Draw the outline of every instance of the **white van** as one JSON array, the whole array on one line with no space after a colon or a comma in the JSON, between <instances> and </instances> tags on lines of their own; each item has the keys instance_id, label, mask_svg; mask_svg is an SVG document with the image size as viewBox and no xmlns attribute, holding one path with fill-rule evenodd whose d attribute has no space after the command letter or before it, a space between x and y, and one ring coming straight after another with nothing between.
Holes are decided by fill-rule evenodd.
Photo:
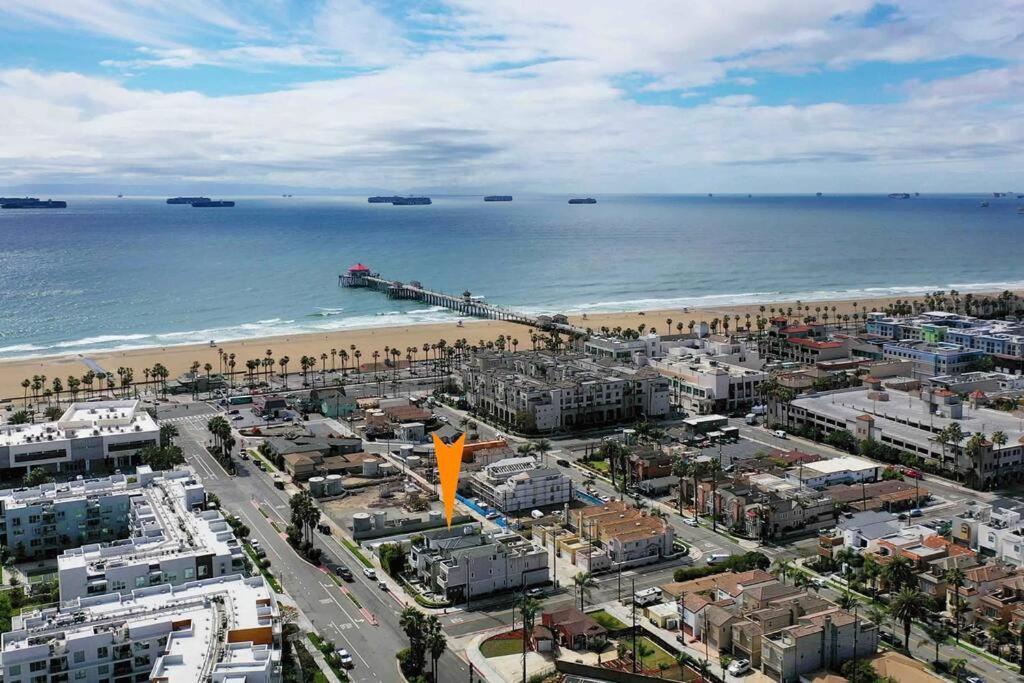
<instances>
[{"instance_id":1,"label":"white van","mask_svg":"<svg viewBox=\"0 0 1024 683\"><path fill-rule=\"evenodd\" d=\"M775 430L773 433L775 437L782 439L786 439L787 438L787 434L788 433L783 430Z\"/></svg>"},{"instance_id":2,"label":"white van","mask_svg":"<svg viewBox=\"0 0 1024 683\"><path fill-rule=\"evenodd\" d=\"M723 562L728 559L731 555L724 553L714 553L709 556L706 561L707 565L714 565Z\"/></svg>"},{"instance_id":3,"label":"white van","mask_svg":"<svg viewBox=\"0 0 1024 683\"><path fill-rule=\"evenodd\" d=\"M534 519L540 519L544 517L544 513L542 511L534 509L531 513L531 517Z\"/></svg>"}]
</instances>

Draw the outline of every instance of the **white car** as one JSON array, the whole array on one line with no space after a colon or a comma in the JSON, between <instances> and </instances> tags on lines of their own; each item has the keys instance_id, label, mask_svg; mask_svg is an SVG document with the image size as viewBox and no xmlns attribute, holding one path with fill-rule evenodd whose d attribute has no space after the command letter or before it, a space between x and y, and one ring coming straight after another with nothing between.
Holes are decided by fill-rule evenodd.
<instances>
[{"instance_id":1,"label":"white car","mask_svg":"<svg viewBox=\"0 0 1024 683\"><path fill-rule=\"evenodd\" d=\"M744 659L738 659L732 661L728 666L727 670L730 675L737 676L741 675L751 670L750 660Z\"/></svg>"},{"instance_id":2,"label":"white car","mask_svg":"<svg viewBox=\"0 0 1024 683\"><path fill-rule=\"evenodd\" d=\"M695 527L695 528L700 526L699 522L691 517L690 518L686 518L684 521L685 524L691 527Z\"/></svg>"},{"instance_id":3,"label":"white car","mask_svg":"<svg viewBox=\"0 0 1024 683\"><path fill-rule=\"evenodd\" d=\"M373 568L366 567L363 570L364 575L369 579L376 580L376 574Z\"/></svg>"},{"instance_id":4,"label":"white car","mask_svg":"<svg viewBox=\"0 0 1024 683\"><path fill-rule=\"evenodd\" d=\"M350 654L344 649L338 649L336 653L340 666L347 669L349 668L353 668L354 664L353 660Z\"/></svg>"}]
</instances>

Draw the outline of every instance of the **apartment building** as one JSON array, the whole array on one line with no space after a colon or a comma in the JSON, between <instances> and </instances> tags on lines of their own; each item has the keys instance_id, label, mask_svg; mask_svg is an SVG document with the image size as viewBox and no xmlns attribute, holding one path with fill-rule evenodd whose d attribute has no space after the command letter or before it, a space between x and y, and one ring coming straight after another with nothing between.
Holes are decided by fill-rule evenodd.
<instances>
[{"instance_id":1,"label":"apartment building","mask_svg":"<svg viewBox=\"0 0 1024 683\"><path fill-rule=\"evenodd\" d=\"M600 506L590 506L569 511L570 520L582 540L599 544L599 556L588 559L592 565L591 570L608 569L618 565L636 566L654 562L673 554L675 535L673 527L663 519L647 515L623 502L614 500Z\"/></svg>"},{"instance_id":2,"label":"apartment building","mask_svg":"<svg viewBox=\"0 0 1024 683\"><path fill-rule=\"evenodd\" d=\"M146 446L156 445L159 441L159 427L136 399L72 403L58 421L29 424L0 426L0 469L4 478L13 479L23 475L30 467L42 467L52 471L87 474L93 471L105 472L136 465L139 451Z\"/></svg>"},{"instance_id":3,"label":"apartment building","mask_svg":"<svg viewBox=\"0 0 1024 683\"><path fill-rule=\"evenodd\" d=\"M931 342L923 340L902 340L885 343L882 347L883 359L911 361L911 378L922 379L942 375L960 374L970 371L986 355L983 351L966 348L958 344L947 342Z\"/></svg>"},{"instance_id":4,"label":"apartment building","mask_svg":"<svg viewBox=\"0 0 1024 683\"><path fill-rule=\"evenodd\" d=\"M131 535L131 519L132 499L161 475L152 471L148 466L139 466L135 475L114 475L98 479L79 479L60 484L50 483L27 489L9 489L0 491L0 543L13 551L16 557L24 559L54 556L66 548L126 538Z\"/></svg>"},{"instance_id":5,"label":"apartment building","mask_svg":"<svg viewBox=\"0 0 1024 683\"><path fill-rule=\"evenodd\" d=\"M800 680L800 676L822 669L836 669L844 662L856 657L863 658L873 656L877 650L879 635L876 625L847 612L837 610L801 617L797 624L764 635L761 640L762 650L761 654L762 670L764 674L781 683L789 683Z\"/></svg>"},{"instance_id":6,"label":"apartment building","mask_svg":"<svg viewBox=\"0 0 1024 683\"><path fill-rule=\"evenodd\" d=\"M618 365L610 361L596 361L582 354L560 355L544 352L507 353L479 351L461 367L461 380L470 406L481 415L525 431L544 432L665 416L669 413L668 382L651 368Z\"/></svg>"},{"instance_id":7,"label":"apartment building","mask_svg":"<svg viewBox=\"0 0 1024 683\"><path fill-rule=\"evenodd\" d=\"M244 553L232 530L218 510L204 510L205 492L189 471L174 471L157 478L131 498L129 512L130 527L129 536L114 543L93 543L65 550L57 559L60 600L65 601L88 596L115 593L127 594L135 589L164 584L176 585L243 572L245 568Z\"/></svg>"},{"instance_id":8,"label":"apartment building","mask_svg":"<svg viewBox=\"0 0 1024 683\"><path fill-rule=\"evenodd\" d=\"M467 601L501 591L517 589L550 581L547 552L519 535L512 533L482 533L477 525L458 528L424 532L410 547L409 564L419 577L431 590L457 602Z\"/></svg>"},{"instance_id":9,"label":"apartment building","mask_svg":"<svg viewBox=\"0 0 1024 683\"><path fill-rule=\"evenodd\" d=\"M485 466L478 472L469 477L470 486L474 494L493 508L506 512L515 512L553 505L561 505L570 502L573 497L573 482L563 471L553 468L538 468L533 457L515 457L501 460Z\"/></svg>"},{"instance_id":10,"label":"apartment building","mask_svg":"<svg viewBox=\"0 0 1024 683\"><path fill-rule=\"evenodd\" d=\"M1004 320L987 320L964 315L939 311L933 311L914 316L894 317L879 313L869 313L866 325L868 333L883 338L897 340L921 340L933 342L945 341L960 345L968 349L978 350L998 358L1024 358L1024 323Z\"/></svg>"},{"instance_id":11,"label":"apartment building","mask_svg":"<svg viewBox=\"0 0 1024 683\"><path fill-rule=\"evenodd\" d=\"M115 594L78 598L55 607L14 617L11 630L0 637L0 669L5 683L54 683L58 681L79 681L83 683L157 681L162 683L204 681L216 683L276 683L281 680L280 613L273 593L261 577L245 578L236 574L173 586L165 585L136 589L125 595Z\"/></svg>"},{"instance_id":12,"label":"apartment building","mask_svg":"<svg viewBox=\"0 0 1024 683\"><path fill-rule=\"evenodd\" d=\"M831 339L824 324L809 324L792 323L784 318L774 318L768 332L758 338L758 351L763 358L813 365L820 362L850 358L851 354L851 342L849 338Z\"/></svg>"},{"instance_id":13,"label":"apartment building","mask_svg":"<svg viewBox=\"0 0 1024 683\"><path fill-rule=\"evenodd\" d=\"M971 502L963 513L952 519L951 533L954 540L988 557L993 557L1002 562L1017 567L1024 567L1024 504L1012 499L1001 498L989 503Z\"/></svg>"}]
</instances>

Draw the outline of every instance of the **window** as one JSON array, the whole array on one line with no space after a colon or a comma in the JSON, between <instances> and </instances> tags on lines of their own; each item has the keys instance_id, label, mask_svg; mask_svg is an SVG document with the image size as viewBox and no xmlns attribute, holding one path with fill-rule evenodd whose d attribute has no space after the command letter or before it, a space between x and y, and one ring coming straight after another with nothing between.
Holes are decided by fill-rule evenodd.
<instances>
[{"instance_id":1,"label":"window","mask_svg":"<svg viewBox=\"0 0 1024 683\"><path fill-rule=\"evenodd\" d=\"M85 661L85 650L78 650L73 653L73 662L77 664Z\"/></svg>"},{"instance_id":2,"label":"window","mask_svg":"<svg viewBox=\"0 0 1024 683\"><path fill-rule=\"evenodd\" d=\"M108 647L102 646L97 648L97 658L101 659L105 659L109 656L109 652Z\"/></svg>"},{"instance_id":3,"label":"window","mask_svg":"<svg viewBox=\"0 0 1024 683\"><path fill-rule=\"evenodd\" d=\"M139 576L135 578L135 588L141 588L145 586L147 582L145 576Z\"/></svg>"},{"instance_id":4,"label":"window","mask_svg":"<svg viewBox=\"0 0 1024 683\"><path fill-rule=\"evenodd\" d=\"M184 579L187 580L195 577L195 570L192 568L184 568Z\"/></svg>"}]
</instances>

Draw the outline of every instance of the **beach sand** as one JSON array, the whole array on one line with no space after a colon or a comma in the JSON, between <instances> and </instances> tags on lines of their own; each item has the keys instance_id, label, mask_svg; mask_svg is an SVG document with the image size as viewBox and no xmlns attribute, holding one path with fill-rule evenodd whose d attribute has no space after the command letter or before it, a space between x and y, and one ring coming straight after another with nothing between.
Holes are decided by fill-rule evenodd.
<instances>
[{"instance_id":1,"label":"beach sand","mask_svg":"<svg viewBox=\"0 0 1024 683\"><path fill-rule=\"evenodd\" d=\"M225 342L213 347L206 345L185 345L89 354L104 370L115 373L119 367L133 368L135 381L144 381L143 370L161 362L169 370L171 379L188 370L194 361L212 364L216 373L219 369L218 348L236 355L236 373L244 372L246 359L263 358L269 349L276 360L285 355L290 357L289 372L298 372L301 355L319 357L326 352L330 368L330 349L346 349L350 355L349 368L353 363L351 345L360 350L362 365L372 364L372 352L379 351L383 363L385 347L400 348L404 359L406 347L434 343L443 338L450 344L464 337L470 344L495 340L500 334L519 341L518 350L531 349L530 327L503 321L466 320L461 328L454 321L450 323L356 329ZM686 333L689 321L708 321L728 315L732 316L731 331L743 326L748 313L752 327L763 306L767 318L774 306L777 314L792 306L797 316L795 300L774 303L698 308L590 314L584 319L582 315L569 316L573 324L598 330L603 327L637 328L642 323L660 333L677 333L676 324L682 321ZM69 374L80 377L89 369L78 354L5 361L0 361L0 397L12 399L17 405L23 394L22 381L35 375L45 375L47 388L55 377L61 377L66 387ZM882 309L902 297L890 297L852 301L801 301L813 315L817 306L839 315ZM667 319L672 319L672 329L668 330Z\"/></svg>"}]
</instances>

